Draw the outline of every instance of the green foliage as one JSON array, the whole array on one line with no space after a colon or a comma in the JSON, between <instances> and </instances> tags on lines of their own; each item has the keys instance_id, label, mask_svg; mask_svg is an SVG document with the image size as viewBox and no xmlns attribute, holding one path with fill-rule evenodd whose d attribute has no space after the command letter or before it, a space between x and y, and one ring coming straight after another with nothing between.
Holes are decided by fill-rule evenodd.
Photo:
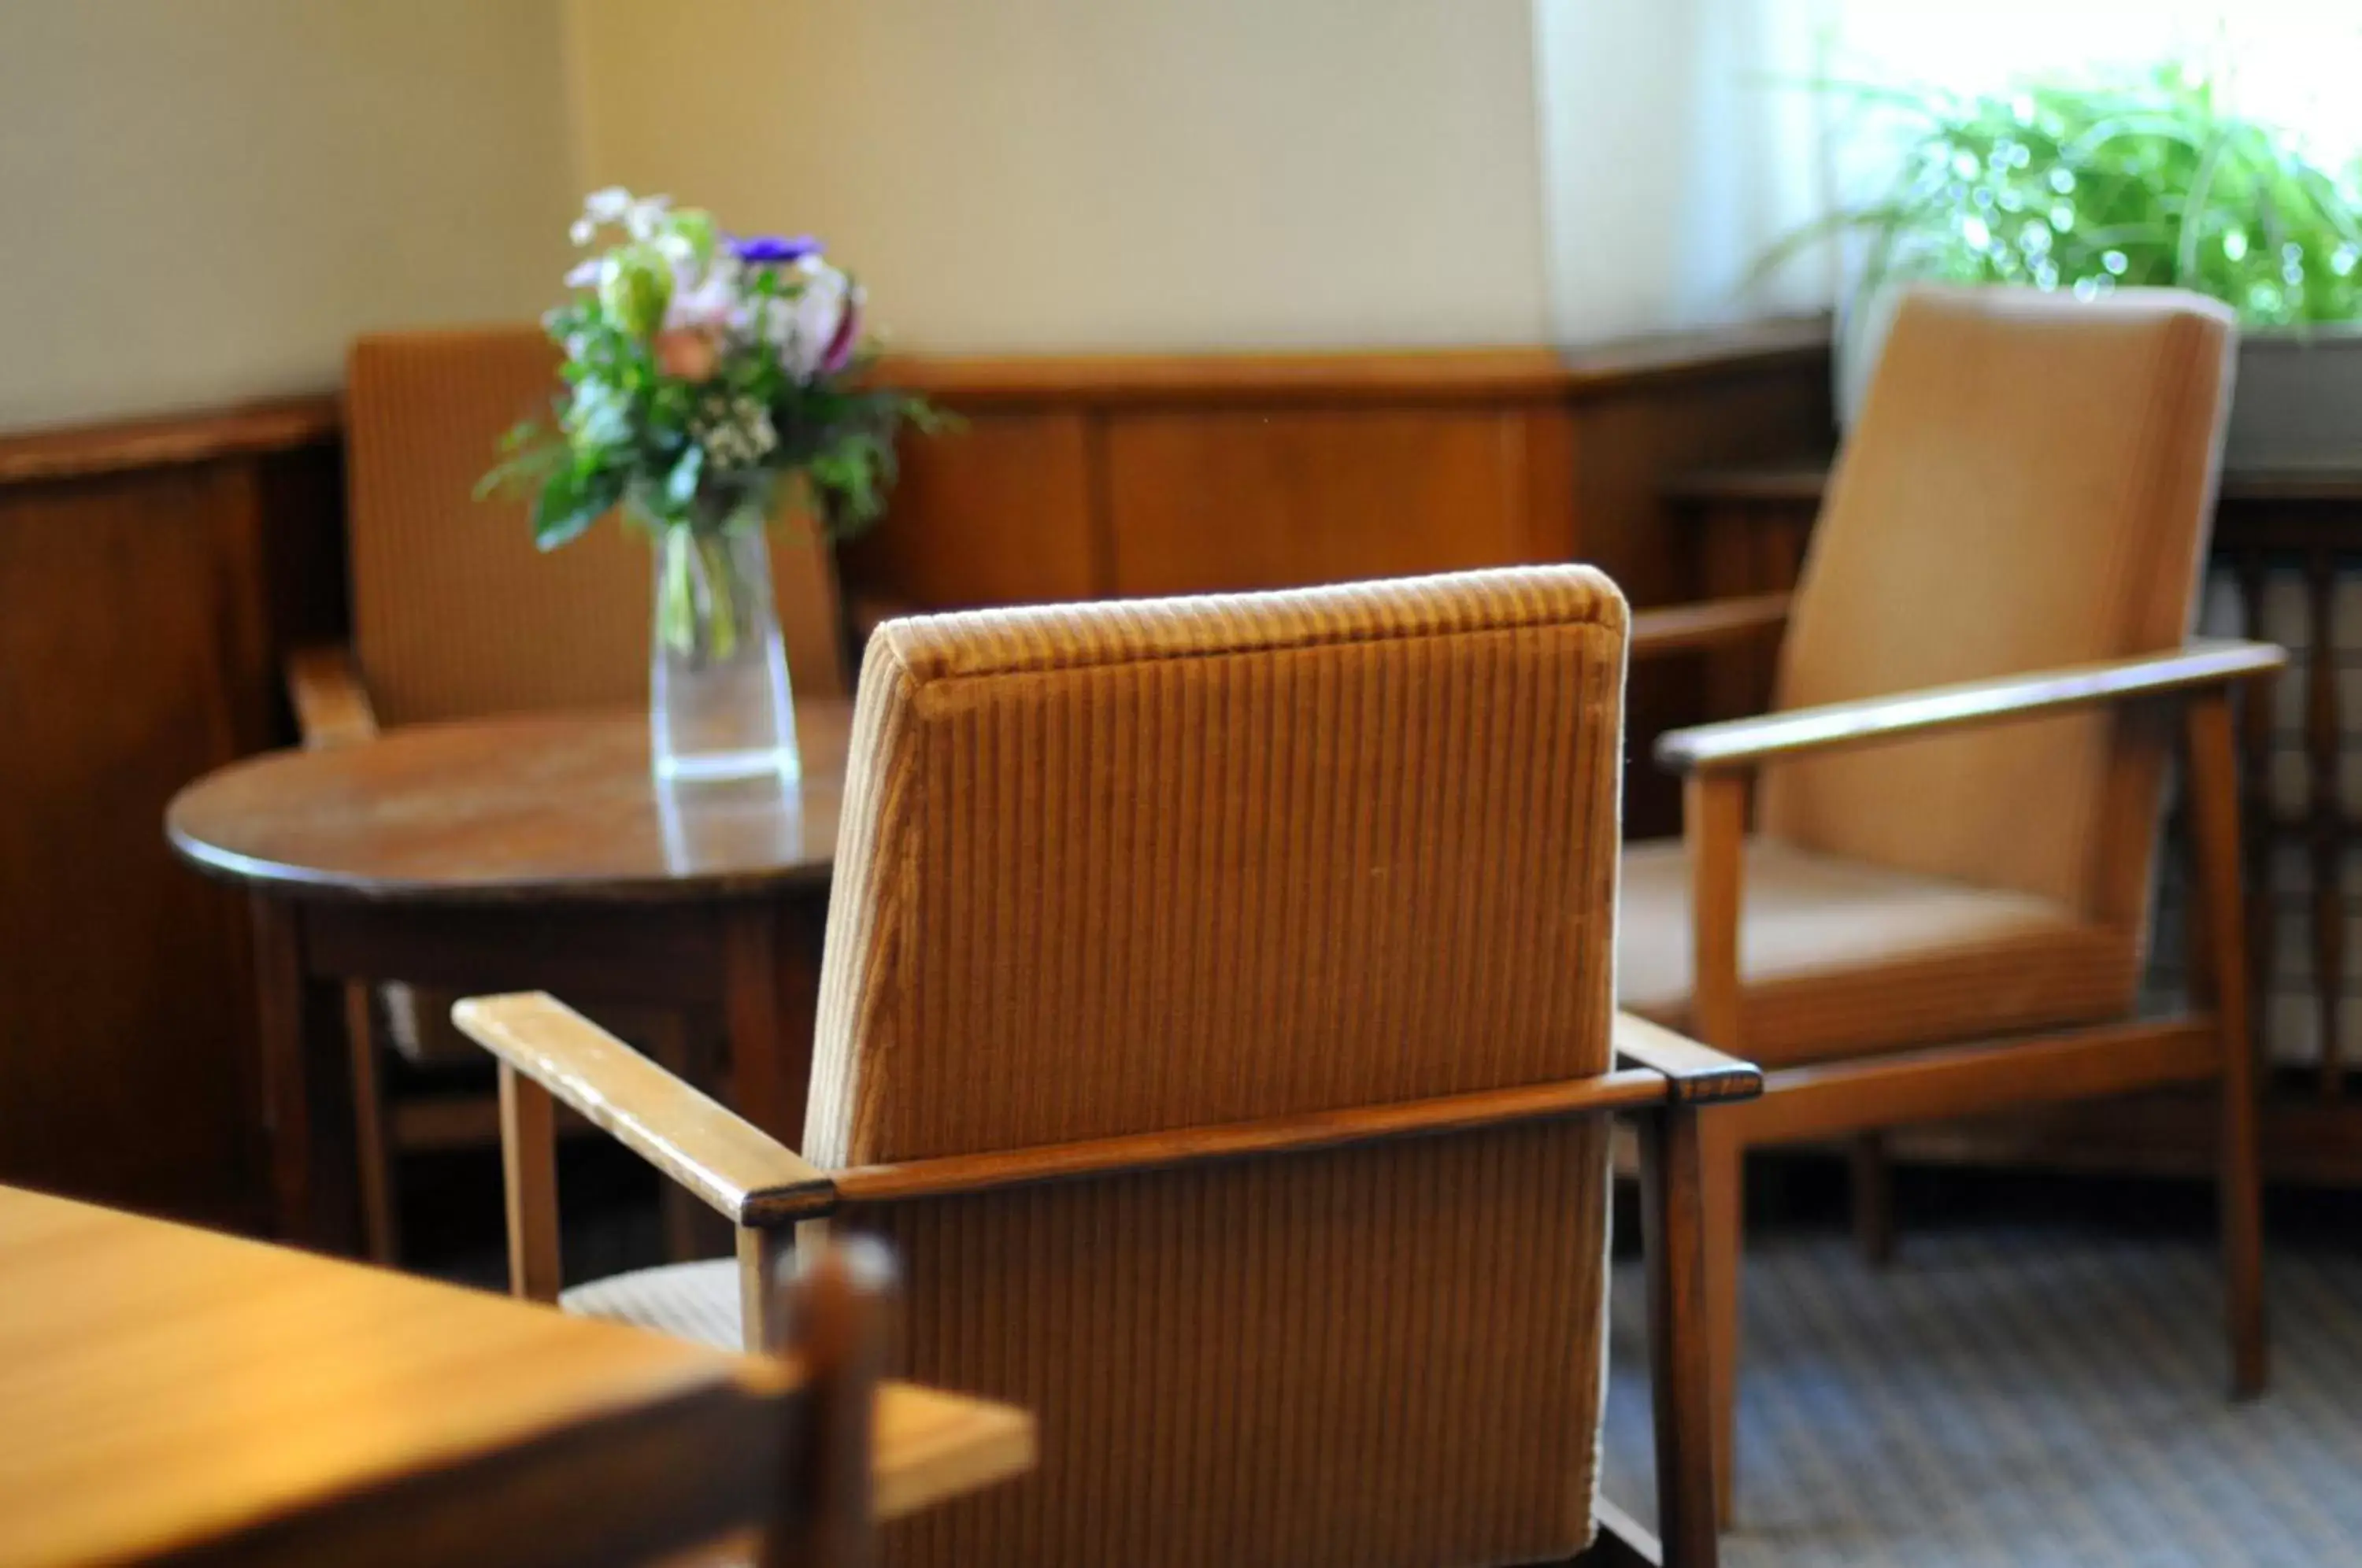
<instances>
[{"instance_id":1,"label":"green foliage","mask_svg":"<svg viewBox=\"0 0 2362 1568\"><path fill-rule=\"evenodd\" d=\"M635 244L617 248L612 255L599 286L599 297L603 311L621 329L644 338L655 331L663 319L674 285L673 272L661 254L648 244Z\"/></svg>"},{"instance_id":2,"label":"green foliage","mask_svg":"<svg viewBox=\"0 0 2362 1568\"><path fill-rule=\"evenodd\" d=\"M1902 167L1893 187L1875 201L1836 213L1783 240L1758 267L1766 272L1808 245L1838 233L1867 238L1863 295L1896 279L2014 283L2100 295L2121 286L2180 285L2229 303L2251 326L2294 327L2362 317L2362 166L2343 184L2271 127L2219 111L2211 86L2170 67L2128 88L2036 85L2005 95L1967 97L1823 83L1818 90L1853 100L1868 118L1889 117L1904 137Z\"/></svg>"}]
</instances>

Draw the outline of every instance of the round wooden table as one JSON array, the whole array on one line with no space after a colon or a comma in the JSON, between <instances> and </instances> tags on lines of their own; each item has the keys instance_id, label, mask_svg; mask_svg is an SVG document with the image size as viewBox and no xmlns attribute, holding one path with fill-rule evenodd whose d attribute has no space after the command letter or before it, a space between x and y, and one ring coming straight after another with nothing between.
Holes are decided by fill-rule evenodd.
<instances>
[{"instance_id":1,"label":"round wooden table","mask_svg":"<svg viewBox=\"0 0 2362 1568\"><path fill-rule=\"evenodd\" d=\"M802 778L658 786L651 776L645 714L543 715L410 726L349 746L274 753L222 768L182 790L167 809L167 834L176 851L206 872L246 887L251 901L264 1116L281 1234L334 1250L352 1233L349 1195L331 1161L334 1131L351 1115L345 1054L331 1049L321 982L347 982L348 1024L366 1037L363 982L398 981L450 992L546 989L572 999L718 1021L729 1052L731 1096L743 1115L791 1143L800 1139L826 890L835 844L852 706L839 700L797 704Z\"/></svg>"}]
</instances>

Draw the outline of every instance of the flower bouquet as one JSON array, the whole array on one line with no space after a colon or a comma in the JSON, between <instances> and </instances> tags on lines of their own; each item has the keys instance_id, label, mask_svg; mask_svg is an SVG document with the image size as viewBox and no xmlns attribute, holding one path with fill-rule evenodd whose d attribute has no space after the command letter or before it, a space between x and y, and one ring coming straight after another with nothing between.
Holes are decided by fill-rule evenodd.
<instances>
[{"instance_id":1,"label":"flower bouquet","mask_svg":"<svg viewBox=\"0 0 2362 1568\"><path fill-rule=\"evenodd\" d=\"M708 213L613 188L591 194L571 234L578 247L603 247L566 275L576 294L544 320L565 356L553 419L513 430L485 486L529 490L535 540L544 550L568 543L613 510L653 537L657 559L651 710L655 767L661 778L724 777L796 770L792 707L771 588L765 525L789 502L800 502L825 539L851 536L877 516L896 472L895 436L906 422L932 429L938 419L921 400L866 382L862 290L809 237L725 236Z\"/></svg>"}]
</instances>

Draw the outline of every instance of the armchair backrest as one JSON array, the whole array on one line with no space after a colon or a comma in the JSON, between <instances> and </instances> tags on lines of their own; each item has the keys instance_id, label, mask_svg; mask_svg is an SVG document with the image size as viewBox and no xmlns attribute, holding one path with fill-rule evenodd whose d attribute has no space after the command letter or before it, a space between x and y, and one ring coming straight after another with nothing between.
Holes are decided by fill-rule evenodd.
<instances>
[{"instance_id":1,"label":"armchair backrest","mask_svg":"<svg viewBox=\"0 0 2362 1568\"><path fill-rule=\"evenodd\" d=\"M1242 596L986 612L889 624L870 642L858 702L824 967L807 1154L826 1165L971 1154L1598 1075L1607 1068L1626 613L1611 583L1569 566ZM889 1234L907 1268L909 1375L1020 1402L1038 1416L1042 1460L1034 1477L903 1527L889 1538L904 1562L1401 1563L1563 1557L1588 1536L1603 1341L1606 1130L1588 1121L894 1205L850 1217Z\"/></svg>"},{"instance_id":2,"label":"armchair backrest","mask_svg":"<svg viewBox=\"0 0 2362 1568\"><path fill-rule=\"evenodd\" d=\"M1775 707L1797 707L2165 650L2180 645L2192 625L2220 464L2236 329L2226 307L2188 293L2141 290L2088 302L2027 289L1917 290L1904 300L1812 538L1783 650ZM1759 816L1764 831L1812 848L1933 876L2044 896L2137 939L2145 922L2170 730L2137 711L1998 726L1781 766L1765 773Z\"/></svg>"},{"instance_id":3,"label":"armchair backrest","mask_svg":"<svg viewBox=\"0 0 2362 1568\"><path fill-rule=\"evenodd\" d=\"M393 724L527 710L628 705L646 700L652 558L646 540L606 523L561 549L545 554L535 547L524 501L473 496L479 478L497 460L499 437L521 421L548 414L557 384L557 351L537 326L522 326L378 335L357 339L348 357L346 401L348 522L355 653L381 723ZM828 557L797 526L774 537L774 580L794 679L800 693L843 695L844 677L835 585Z\"/></svg>"}]
</instances>

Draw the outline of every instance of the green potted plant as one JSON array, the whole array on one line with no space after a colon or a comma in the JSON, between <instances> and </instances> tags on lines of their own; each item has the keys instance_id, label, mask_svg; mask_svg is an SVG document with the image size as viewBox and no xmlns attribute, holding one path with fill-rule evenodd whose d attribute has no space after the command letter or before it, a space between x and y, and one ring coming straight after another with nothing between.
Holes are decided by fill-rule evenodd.
<instances>
[{"instance_id":1,"label":"green potted plant","mask_svg":"<svg viewBox=\"0 0 2362 1568\"><path fill-rule=\"evenodd\" d=\"M2341 179L2273 127L2224 111L2211 84L2170 66L2124 87L2034 84L2006 94L1970 96L1825 84L1895 127L1902 155L1892 184L1871 200L1840 209L1786 237L1763 261L1766 269L1831 236L1849 237L1860 271L1845 309L1838 403L1850 414L1901 287L1925 281L2031 286L2093 297L2131 286L2181 286L2229 303L2246 327L2230 437L2231 462L2246 468L2350 465L2362 458L2362 161Z\"/></svg>"}]
</instances>

